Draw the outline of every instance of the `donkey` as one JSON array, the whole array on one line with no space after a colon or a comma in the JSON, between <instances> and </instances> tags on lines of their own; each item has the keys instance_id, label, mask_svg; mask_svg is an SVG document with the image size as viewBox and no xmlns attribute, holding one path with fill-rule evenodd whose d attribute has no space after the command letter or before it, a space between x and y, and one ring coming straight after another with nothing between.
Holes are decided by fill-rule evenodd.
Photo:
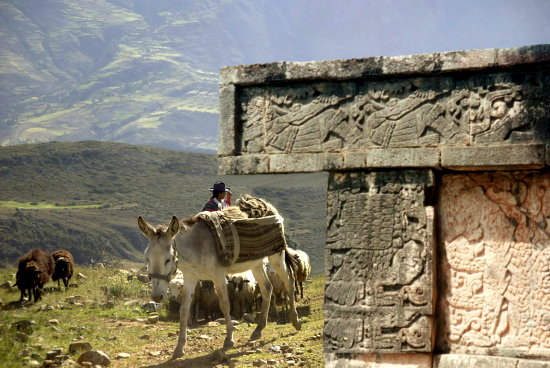
<instances>
[{"instance_id":1,"label":"donkey","mask_svg":"<svg viewBox=\"0 0 550 368\"><path fill-rule=\"evenodd\" d=\"M178 342L171 359L173 360L183 356L187 338L187 322L194 291L198 280L210 280L214 283L219 299L220 308L224 315L226 323L226 336L224 342L224 348L229 348L233 346L233 326L230 315L230 302L228 296L226 275L238 273L251 270L260 287L262 298L261 314L257 326L251 335L250 340L260 339L262 331L266 326L272 291L272 287L266 274L262 262L265 257L240 263L234 263L224 267L217 257L215 239L205 223L193 217L181 222L174 216L167 227L160 225L155 228L145 221L143 217L139 216L138 221L139 228L149 240L145 254L149 276L152 281L151 297L155 302L159 302L165 297L171 277L179 268L184 276L184 281L180 311L180 326ZM294 278L292 268L294 264L291 257L287 254L285 249L280 252L267 257L288 290L289 300L289 317L295 329L300 330L301 326L295 306L294 295Z\"/></svg>"}]
</instances>

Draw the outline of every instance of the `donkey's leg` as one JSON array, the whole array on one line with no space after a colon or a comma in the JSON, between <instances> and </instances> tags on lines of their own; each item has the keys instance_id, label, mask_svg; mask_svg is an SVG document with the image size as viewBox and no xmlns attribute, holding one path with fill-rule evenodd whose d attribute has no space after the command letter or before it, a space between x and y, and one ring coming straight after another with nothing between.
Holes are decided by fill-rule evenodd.
<instances>
[{"instance_id":1,"label":"donkey's leg","mask_svg":"<svg viewBox=\"0 0 550 368\"><path fill-rule=\"evenodd\" d=\"M227 288L227 281L226 276L222 274L220 278L213 280L216 291L218 295L219 305L222 312L225 318L226 324L226 337L224 343L224 348L229 348L233 347L234 343L233 336L233 325L230 313L230 303Z\"/></svg>"},{"instance_id":2,"label":"donkey's leg","mask_svg":"<svg viewBox=\"0 0 550 368\"><path fill-rule=\"evenodd\" d=\"M261 312L257 327L253 332L250 338L252 340L256 340L260 338L262 331L266 326L273 288L266 273L262 262L258 262L260 263L252 268L252 272L260 288L262 299Z\"/></svg>"},{"instance_id":3,"label":"donkey's leg","mask_svg":"<svg viewBox=\"0 0 550 368\"><path fill-rule=\"evenodd\" d=\"M196 279L185 279L182 292L182 296L180 310L180 328L177 346L174 351L171 359L173 360L183 356L186 343L187 328L191 302L192 301L195 288L197 281Z\"/></svg>"},{"instance_id":4,"label":"donkey's leg","mask_svg":"<svg viewBox=\"0 0 550 368\"><path fill-rule=\"evenodd\" d=\"M292 274L288 269L285 260L285 250L279 253L268 257L273 268L276 272L284 284L288 294L289 306L289 316L292 323L296 330L301 330L301 322L299 321L297 312L295 306L294 282L294 278Z\"/></svg>"}]
</instances>

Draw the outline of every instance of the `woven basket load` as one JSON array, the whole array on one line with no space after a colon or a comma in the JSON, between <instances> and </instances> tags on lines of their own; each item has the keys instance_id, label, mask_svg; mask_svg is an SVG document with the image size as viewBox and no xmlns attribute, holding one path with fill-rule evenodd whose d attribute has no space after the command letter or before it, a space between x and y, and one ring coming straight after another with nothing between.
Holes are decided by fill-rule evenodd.
<instances>
[{"instance_id":1,"label":"woven basket load","mask_svg":"<svg viewBox=\"0 0 550 368\"><path fill-rule=\"evenodd\" d=\"M277 212L273 206L261 199L247 195L237 201L237 205L245 215L235 219L235 214L230 211L226 213L221 211L207 212L202 212L197 215L199 219L205 222L210 230L216 242L217 254L222 265L227 266L234 263L239 263L262 258L280 252L286 248L286 243L284 233L283 218ZM242 218L254 216L258 218Z\"/></svg>"}]
</instances>

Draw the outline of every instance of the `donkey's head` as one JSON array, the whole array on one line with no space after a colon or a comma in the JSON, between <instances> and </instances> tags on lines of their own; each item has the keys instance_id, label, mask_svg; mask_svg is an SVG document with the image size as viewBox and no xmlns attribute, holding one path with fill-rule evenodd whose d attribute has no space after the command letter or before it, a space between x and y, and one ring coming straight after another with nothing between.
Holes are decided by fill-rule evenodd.
<instances>
[{"instance_id":1,"label":"donkey's head","mask_svg":"<svg viewBox=\"0 0 550 368\"><path fill-rule=\"evenodd\" d=\"M145 256L147 264L148 275L151 280L151 297L156 302L161 302L167 292L170 280L177 271L177 260L174 239L179 230L180 224L178 219L174 216L168 226L162 226L153 227L140 216L138 219L138 224L141 231L149 240L147 248L145 251Z\"/></svg>"}]
</instances>

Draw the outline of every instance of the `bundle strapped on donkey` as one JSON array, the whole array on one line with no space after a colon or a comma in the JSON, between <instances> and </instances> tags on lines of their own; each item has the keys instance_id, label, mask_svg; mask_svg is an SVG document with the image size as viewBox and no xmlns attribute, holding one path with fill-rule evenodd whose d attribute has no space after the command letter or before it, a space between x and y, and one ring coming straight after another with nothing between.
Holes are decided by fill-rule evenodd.
<instances>
[{"instance_id":1,"label":"bundle strapped on donkey","mask_svg":"<svg viewBox=\"0 0 550 368\"><path fill-rule=\"evenodd\" d=\"M223 266L228 266L233 263L239 263L264 257L281 252L286 246L283 223L283 218L278 214L255 218L250 218L234 217L239 215L238 210L236 214L230 208L228 211L202 212L197 215L198 219L205 222L212 233L216 242L216 248L219 259ZM246 197L238 200L237 205L242 212L246 214L239 205L241 203L246 203ZM262 213L255 210L254 215L259 215ZM255 200L259 200L258 198L248 197Z\"/></svg>"}]
</instances>

